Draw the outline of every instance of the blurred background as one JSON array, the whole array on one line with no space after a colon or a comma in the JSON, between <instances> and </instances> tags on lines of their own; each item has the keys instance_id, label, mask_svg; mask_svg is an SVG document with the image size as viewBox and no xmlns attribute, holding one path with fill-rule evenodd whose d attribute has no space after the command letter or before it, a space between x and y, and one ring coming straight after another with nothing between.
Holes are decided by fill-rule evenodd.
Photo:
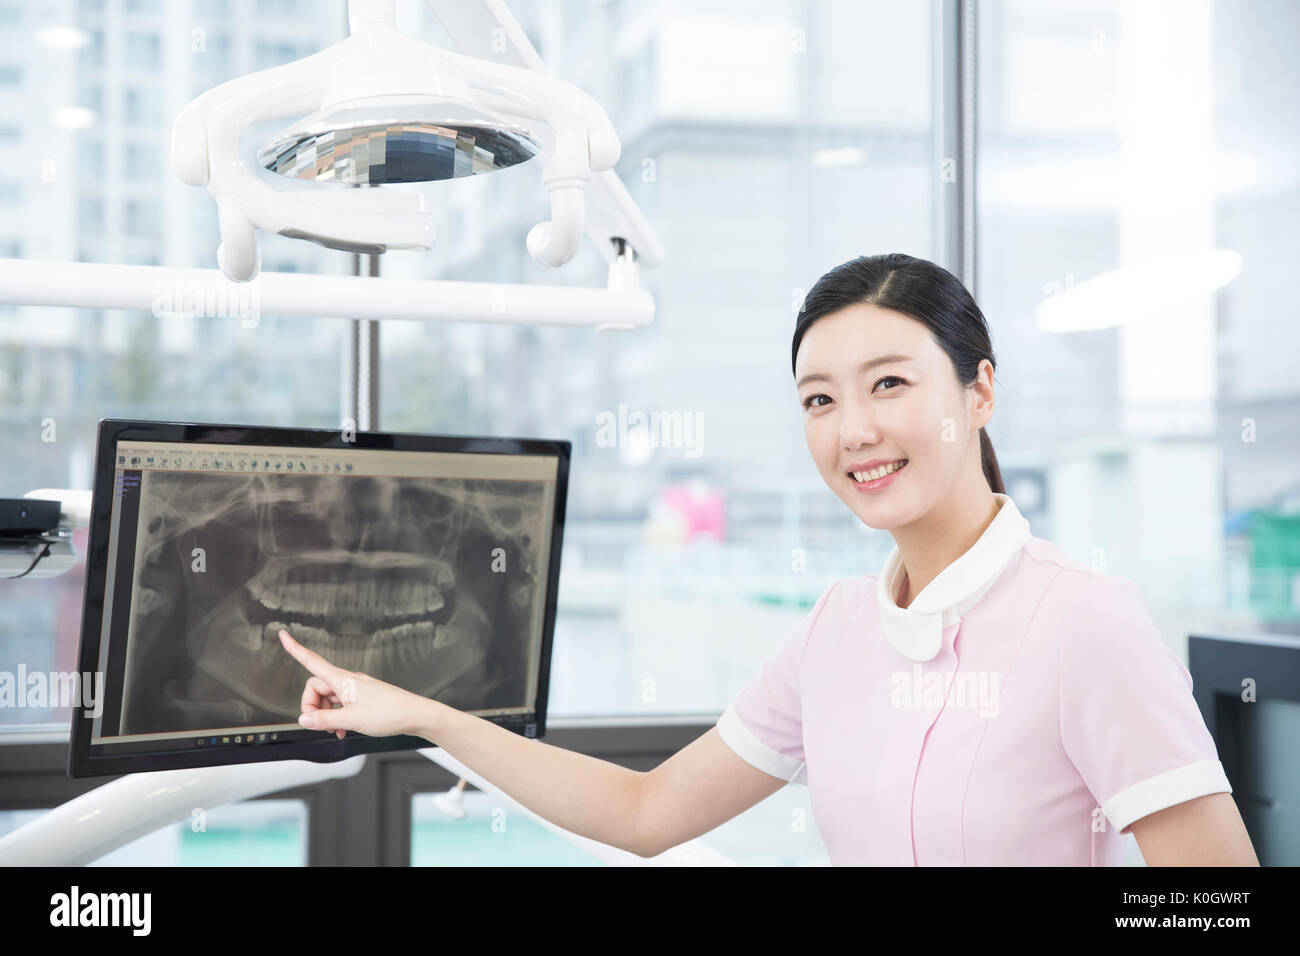
<instances>
[{"instance_id":1,"label":"blurred background","mask_svg":"<svg viewBox=\"0 0 1300 956\"><path fill-rule=\"evenodd\" d=\"M795 314L804 292L829 268L857 255L901 251L962 270L948 258L957 147L943 131L953 108L935 79L953 51L939 40L942 4L847 0L540 0L509 5L552 72L592 94L608 110L624 145L617 172L662 239L666 261L641 275L658 306L653 325L641 332L389 321L381 323L379 430L565 438L574 448L549 700L552 718L595 730L709 726L832 580L878 572L893 538L860 524L822 482L806 449L788 357ZM1188 632L1300 631L1300 306L1288 278L1300 257L1298 4L1285 0L1188 0L1177 2L979 0L974 74L962 83L974 106L976 225L969 285L990 324L997 358L997 408L989 429L1010 494L1038 534L1094 568L1137 581L1166 640L1185 658ZM194 96L230 78L304 57L347 35L344 0L8 0L0 3L0 257L215 268L216 207L205 191L180 183L169 167L171 121ZM111 310L0 306L0 495L45 487L90 488L95 424L106 417L339 428L347 320L263 317L259 325ZM524 234L548 212L536 164L433 185L439 241L433 252L382 255L383 276L604 286L606 265L590 243L564 268L549 271L527 256ZM179 824L105 862L309 862L311 795L236 804L204 835ZM81 566L55 580L0 582L0 669L75 669L84 579ZM410 863L593 862L525 819L504 839L477 803L468 822L448 822L417 792L406 824ZM706 840L742 863L825 864L821 846L801 787L786 787ZM351 274L352 255L263 234L264 270ZM0 709L0 747L19 748L66 736L69 710ZM667 448L637 429L615 444L600 440L601 416L680 414L694 440ZM11 757L0 772L0 834L40 811L16 789L23 762ZM398 0L399 21L411 36L456 49L423 2ZM57 421L57 442L42 441L43 420Z\"/></svg>"}]
</instances>

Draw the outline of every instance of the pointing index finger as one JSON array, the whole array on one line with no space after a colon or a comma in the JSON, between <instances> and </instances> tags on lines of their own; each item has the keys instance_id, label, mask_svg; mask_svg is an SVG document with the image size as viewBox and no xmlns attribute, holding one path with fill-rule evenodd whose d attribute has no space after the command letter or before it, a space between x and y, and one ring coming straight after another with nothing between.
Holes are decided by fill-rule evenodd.
<instances>
[{"instance_id":1,"label":"pointing index finger","mask_svg":"<svg viewBox=\"0 0 1300 956\"><path fill-rule=\"evenodd\" d=\"M315 675L324 679L332 685L339 677L341 670L320 655L297 642L286 630L280 629L279 635L283 647L308 670Z\"/></svg>"}]
</instances>

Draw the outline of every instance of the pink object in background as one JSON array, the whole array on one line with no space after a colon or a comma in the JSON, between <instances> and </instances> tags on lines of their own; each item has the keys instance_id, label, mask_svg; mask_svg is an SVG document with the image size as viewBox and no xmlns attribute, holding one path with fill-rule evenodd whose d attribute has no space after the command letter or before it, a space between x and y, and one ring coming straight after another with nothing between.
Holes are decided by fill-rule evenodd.
<instances>
[{"instance_id":1,"label":"pink object in background","mask_svg":"<svg viewBox=\"0 0 1300 956\"><path fill-rule=\"evenodd\" d=\"M685 540L689 541L699 537L709 537L719 541L725 540L725 499L720 491L712 490L702 481L694 480L688 484L672 486L663 491L661 498L665 505L682 515L686 526Z\"/></svg>"}]
</instances>

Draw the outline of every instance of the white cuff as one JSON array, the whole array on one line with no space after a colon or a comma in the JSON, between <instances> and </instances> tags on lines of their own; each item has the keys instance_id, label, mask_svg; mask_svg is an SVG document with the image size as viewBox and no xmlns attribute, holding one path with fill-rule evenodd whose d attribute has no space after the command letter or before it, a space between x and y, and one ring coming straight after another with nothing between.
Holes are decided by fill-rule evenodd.
<instances>
[{"instance_id":1,"label":"white cuff","mask_svg":"<svg viewBox=\"0 0 1300 956\"><path fill-rule=\"evenodd\" d=\"M1129 787L1107 800L1102 807L1103 813L1117 831L1122 831L1132 823L1156 811L1202 796L1219 792L1233 792L1220 760L1210 759L1189 764L1149 778Z\"/></svg>"},{"instance_id":2,"label":"white cuff","mask_svg":"<svg viewBox=\"0 0 1300 956\"><path fill-rule=\"evenodd\" d=\"M761 771L790 783L806 784L806 763L773 750L757 738L739 718L735 711L733 701L722 714L716 725L722 739L740 757Z\"/></svg>"}]
</instances>

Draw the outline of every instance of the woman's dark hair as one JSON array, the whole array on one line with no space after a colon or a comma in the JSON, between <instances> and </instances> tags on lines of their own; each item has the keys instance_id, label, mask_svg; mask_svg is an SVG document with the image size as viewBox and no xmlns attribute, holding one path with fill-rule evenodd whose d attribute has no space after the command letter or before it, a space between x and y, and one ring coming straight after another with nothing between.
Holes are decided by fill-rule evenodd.
<instances>
[{"instance_id":1,"label":"woman's dark hair","mask_svg":"<svg viewBox=\"0 0 1300 956\"><path fill-rule=\"evenodd\" d=\"M797 317L792 346L792 375L801 339L816 320L854 304L870 304L907 315L923 323L953 363L959 384L964 387L974 382L981 360L986 359L996 368L987 321L971 295L956 276L930 261L899 253L857 257L826 272L807 294ZM985 476L993 492L1005 493L997 460L985 428L980 429L981 460Z\"/></svg>"}]
</instances>

